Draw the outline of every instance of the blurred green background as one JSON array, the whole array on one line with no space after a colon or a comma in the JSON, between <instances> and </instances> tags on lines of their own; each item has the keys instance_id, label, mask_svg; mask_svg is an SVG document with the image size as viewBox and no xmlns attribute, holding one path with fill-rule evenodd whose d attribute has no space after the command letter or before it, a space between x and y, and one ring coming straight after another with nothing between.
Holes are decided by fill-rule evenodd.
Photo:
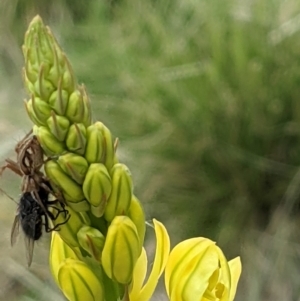
<instances>
[{"instance_id":1,"label":"blurred green background","mask_svg":"<svg viewBox=\"0 0 300 301\"><path fill-rule=\"evenodd\" d=\"M128 165L132 172L135 185L135 192L144 205L148 221L155 217L167 225L173 245L184 239L196 236L204 236L215 240L229 258L242 255L243 273L236 299L240 301L276 300L295 301L300 300L299 272L300 248L299 241L300 144L300 2L296 0L167 0L163 1L149 0L73 0L1 0L0 5L0 160L13 156L13 147L31 127L21 100L27 96L23 89L21 71L23 64L21 48L25 31L32 17L39 13L51 28L71 61L80 82L85 84L90 95L95 119L103 121L120 140L118 153L122 162ZM10 229L16 205L5 196L1 195L0 271L0 300L63 300L49 276L47 262L49 239L47 234L37 245L33 264L30 270L26 269L23 240L11 251L9 244ZM18 200L20 179L8 171L1 179L0 184L14 199ZM162 285L152 300L167 300Z\"/></svg>"}]
</instances>

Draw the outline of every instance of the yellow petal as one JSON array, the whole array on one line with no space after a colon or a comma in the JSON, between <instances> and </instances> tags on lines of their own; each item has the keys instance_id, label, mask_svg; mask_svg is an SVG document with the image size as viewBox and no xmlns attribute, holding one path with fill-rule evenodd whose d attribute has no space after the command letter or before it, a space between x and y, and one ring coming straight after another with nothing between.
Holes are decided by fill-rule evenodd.
<instances>
[{"instance_id":1,"label":"yellow petal","mask_svg":"<svg viewBox=\"0 0 300 301\"><path fill-rule=\"evenodd\" d=\"M220 266L221 272L221 277L220 284L221 282L224 286L224 291L220 300L221 301L228 301L229 299L230 290L231 286L231 279L230 270L227 259L226 260L225 256L220 248L216 246L217 251L219 255Z\"/></svg>"},{"instance_id":2,"label":"yellow petal","mask_svg":"<svg viewBox=\"0 0 300 301\"><path fill-rule=\"evenodd\" d=\"M142 287L143 284L146 276L147 270L147 262L148 264L146 252L144 248L142 248L142 252L136 264L134 269L132 282L130 292L131 290L131 296L137 296Z\"/></svg>"},{"instance_id":3,"label":"yellow petal","mask_svg":"<svg viewBox=\"0 0 300 301\"><path fill-rule=\"evenodd\" d=\"M156 287L158 281L166 265L168 258L170 250L170 241L169 236L166 229L163 224L154 219L153 218L154 227L157 241L156 248L155 256L152 270L147 281L143 287L139 292L134 286L129 294L131 301L149 301Z\"/></svg>"},{"instance_id":4,"label":"yellow petal","mask_svg":"<svg viewBox=\"0 0 300 301\"><path fill-rule=\"evenodd\" d=\"M236 293L237 287L238 282L241 274L242 268L240 257L237 257L228 262L228 263L231 275L231 283L230 296L229 301L233 301Z\"/></svg>"},{"instance_id":5,"label":"yellow petal","mask_svg":"<svg viewBox=\"0 0 300 301\"><path fill-rule=\"evenodd\" d=\"M198 262L203 259L200 258L210 246L214 246L215 242L205 238L199 237L186 240L182 242L175 246L171 253L166 267L165 274L165 280L166 290L169 297L172 297L171 300L181 300L181 296L179 294L176 298L173 294L178 292L178 283L182 283L182 277L188 277L190 273L192 273L196 267ZM218 254L214 253L214 268L209 267L211 271L209 278L211 277L211 273L217 268L217 255ZM175 291L172 294L172 288ZM204 289L202 287L201 291Z\"/></svg>"},{"instance_id":6,"label":"yellow petal","mask_svg":"<svg viewBox=\"0 0 300 301\"><path fill-rule=\"evenodd\" d=\"M219 267L218 266L219 262L217 253L214 244L207 245L207 241L202 241L191 249L184 252L180 262L178 262L172 272L170 284L170 300L179 301L181 300L192 301L202 298L209 285L211 278Z\"/></svg>"}]
</instances>

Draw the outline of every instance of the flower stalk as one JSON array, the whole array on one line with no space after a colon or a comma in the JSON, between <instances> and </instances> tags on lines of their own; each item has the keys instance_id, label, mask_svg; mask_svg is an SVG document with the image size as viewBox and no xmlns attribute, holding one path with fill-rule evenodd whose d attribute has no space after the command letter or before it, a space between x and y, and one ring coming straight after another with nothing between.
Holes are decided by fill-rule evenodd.
<instances>
[{"instance_id":1,"label":"flower stalk","mask_svg":"<svg viewBox=\"0 0 300 301\"><path fill-rule=\"evenodd\" d=\"M158 281L166 266L165 278L167 293L171 301L188 300L212 300L233 301L240 271L240 259L227 262L221 250L210 241L200 238L183 242L173 249L170 255L170 240L166 229L163 224L154 219L153 223L157 242L153 266L147 280L147 256L144 248L145 228L145 216L141 203L135 195L132 176L127 166L119 162L116 152L117 144L109 129L100 121L93 122L89 97L84 86L78 84L70 63L49 28L44 25L40 17L36 16L31 22L25 36L23 51L25 60L24 75L24 83L29 95L25 103L27 113L33 124L33 131L48 158L44 165L44 169L53 189L61 194L71 217L68 222L60 227L60 231L52 233L49 261L52 274L56 282L68 300L95 300L115 301L119 300L148 301L153 294ZM54 224L62 222L63 217L59 215Z\"/></svg>"}]
</instances>

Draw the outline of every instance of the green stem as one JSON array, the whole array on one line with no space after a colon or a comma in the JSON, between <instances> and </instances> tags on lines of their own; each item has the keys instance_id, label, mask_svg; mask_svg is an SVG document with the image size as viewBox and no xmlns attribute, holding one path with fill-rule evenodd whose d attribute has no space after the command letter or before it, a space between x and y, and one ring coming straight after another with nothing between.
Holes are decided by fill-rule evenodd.
<instances>
[{"instance_id":1,"label":"green stem","mask_svg":"<svg viewBox=\"0 0 300 301\"><path fill-rule=\"evenodd\" d=\"M129 299L128 286L125 286L125 288L124 295L122 301L129 301Z\"/></svg>"}]
</instances>

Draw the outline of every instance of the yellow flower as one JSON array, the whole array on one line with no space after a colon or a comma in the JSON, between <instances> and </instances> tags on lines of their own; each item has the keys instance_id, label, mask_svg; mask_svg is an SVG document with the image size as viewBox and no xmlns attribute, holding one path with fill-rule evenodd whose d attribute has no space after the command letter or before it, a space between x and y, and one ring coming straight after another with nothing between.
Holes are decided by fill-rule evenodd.
<instances>
[{"instance_id":1,"label":"yellow flower","mask_svg":"<svg viewBox=\"0 0 300 301\"><path fill-rule=\"evenodd\" d=\"M241 264L239 256L228 262L220 248L212 241L205 238L199 237L186 240L178 244L172 251L169 257L165 272L165 280L166 290L170 300L173 301L232 301L235 296L237 285L241 272Z\"/></svg>"}]
</instances>

